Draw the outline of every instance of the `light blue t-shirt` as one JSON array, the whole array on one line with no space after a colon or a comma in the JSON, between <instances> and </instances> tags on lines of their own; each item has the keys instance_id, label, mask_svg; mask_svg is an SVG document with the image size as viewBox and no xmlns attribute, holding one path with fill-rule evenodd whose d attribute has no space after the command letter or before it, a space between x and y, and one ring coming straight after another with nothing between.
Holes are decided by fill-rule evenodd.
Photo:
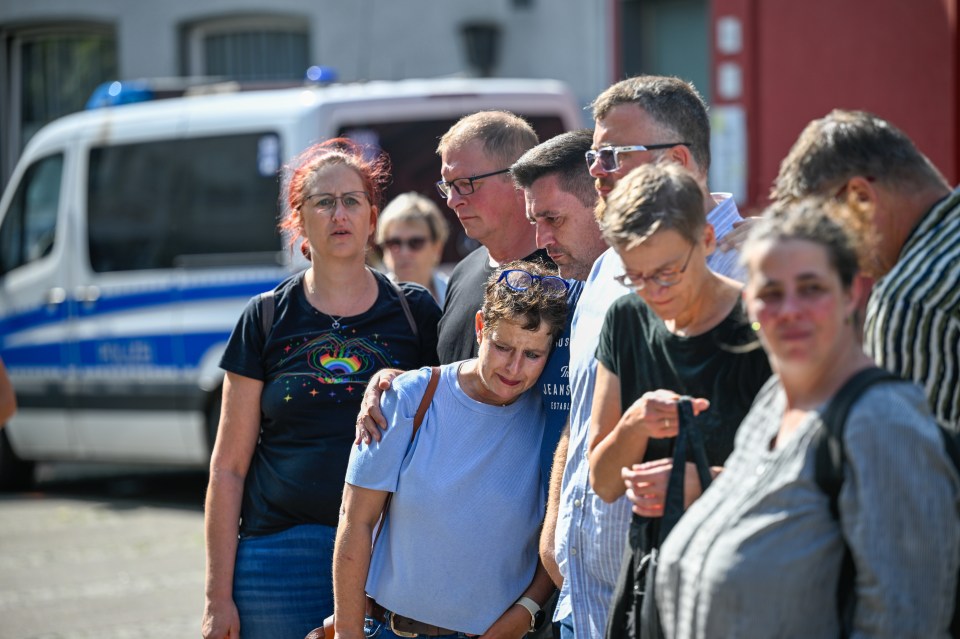
<instances>
[{"instance_id":1,"label":"light blue t-shirt","mask_svg":"<svg viewBox=\"0 0 960 639\"><path fill-rule=\"evenodd\" d=\"M401 374L382 397L381 408L390 425L379 442L354 447L345 479L351 485L395 493L371 562L366 585L366 592L387 609L419 621L472 634L481 634L520 597L533 578L538 559L538 534L545 510L538 461L544 423L541 394L536 386L506 408L484 404L469 398L457 383L458 363L442 366L439 386L414 440L411 444L412 422L430 377L429 367Z\"/></svg>"}]
</instances>

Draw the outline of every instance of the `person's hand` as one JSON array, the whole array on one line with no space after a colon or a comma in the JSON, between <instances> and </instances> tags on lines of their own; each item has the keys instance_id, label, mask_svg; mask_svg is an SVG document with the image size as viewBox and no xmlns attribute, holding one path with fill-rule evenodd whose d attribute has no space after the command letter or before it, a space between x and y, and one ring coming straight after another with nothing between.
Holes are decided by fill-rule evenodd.
<instances>
[{"instance_id":1,"label":"person's hand","mask_svg":"<svg viewBox=\"0 0 960 639\"><path fill-rule=\"evenodd\" d=\"M382 432L387 429L387 422L380 409L380 399L383 393L391 387L393 381L402 371L395 369L384 369L377 372L370 380L365 390L356 422L356 429L354 445L362 443L370 444L372 440L380 441Z\"/></svg>"},{"instance_id":2,"label":"person's hand","mask_svg":"<svg viewBox=\"0 0 960 639\"><path fill-rule=\"evenodd\" d=\"M672 467L672 459L661 459L640 464L636 464L629 468L625 467L620 472L626 486L626 494L631 503L633 512L644 517L657 518L662 516L665 497ZM688 508L703 492L695 463L688 462L685 469L684 488L684 507ZM722 471L722 467L711 467L711 474L714 478Z\"/></svg>"},{"instance_id":3,"label":"person's hand","mask_svg":"<svg viewBox=\"0 0 960 639\"><path fill-rule=\"evenodd\" d=\"M526 609L519 605L514 604L503 613L487 630L484 634L480 636L480 639L517 639L525 636L529 631L531 619L530 613Z\"/></svg>"},{"instance_id":4,"label":"person's hand","mask_svg":"<svg viewBox=\"0 0 960 639\"><path fill-rule=\"evenodd\" d=\"M678 402L681 396L673 391L662 389L646 392L625 411L621 420L622 427L635 429L647 437L653 439L676 437L678 433ZM692 398L692 405L694 414L698 414L709 407L709 400L702 398Z\"/></svg>"},{"instance_id":5,"label":"person's hand","mask_svg":"<svg viewBox=\"0 0 960 639\"><path fill-rule=\"evenodd\" d=\"M759 217L748 217L733 223L733 229L717 241L717 249L722 252L727 252L733 250L739 250L746 239L751 229L761 218Z\"/></svg>"},{"instance_id":6,"label":"person's hand","mask_svg":"<svg viewBox=\"0 0 960 639\"><path fill-rule=\"evenodd\" d=\"M205 604L201 625L202 639L238 639L240 635L239 613L233 600L219 601L213 601L208 599Z\"/></svg>"}]
</instances>

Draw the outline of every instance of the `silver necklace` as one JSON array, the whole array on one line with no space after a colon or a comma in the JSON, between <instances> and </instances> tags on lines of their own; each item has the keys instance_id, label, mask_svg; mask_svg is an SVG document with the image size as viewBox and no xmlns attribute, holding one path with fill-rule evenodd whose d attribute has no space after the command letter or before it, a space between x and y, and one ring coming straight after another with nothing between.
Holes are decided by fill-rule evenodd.
<instances>
[{"instance_id":1,"label":"silver necklace","mask_svg":"<svg viewBox=\"0 0 960 639\"><path fill-rule=\"evenodd\" d=\"M331 321L331 325L334 330L339 330L341 327L340 319L341 321L345 315L343 315L336 317L330 314L320 310L314 307L314 310L328 317ZM305 278L304 280L309 294L314 297L316 296L316 290L314 285L312 285L310 281Z\"/></svg>"}]
</instances>

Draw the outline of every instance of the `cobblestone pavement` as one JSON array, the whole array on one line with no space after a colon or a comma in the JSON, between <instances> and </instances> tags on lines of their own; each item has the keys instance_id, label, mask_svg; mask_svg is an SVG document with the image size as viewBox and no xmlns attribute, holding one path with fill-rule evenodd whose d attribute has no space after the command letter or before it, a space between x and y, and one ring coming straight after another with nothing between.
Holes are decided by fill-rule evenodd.
<instances>
[{"instance_id":1,"label":"cobblestone pavement","mask_svg":"<svg viewBox=\"0 0 960 639\"><path fill-rule=\"evenodd\" d=\"M206 478L201 472L176 472L140 473L79 470L59 467L43 467L36 491L16 494L0 494L0 639L119 639L123 638L178 639L199 637L199 623L202 610L204 566L202 504Z\"/></svg>"}]
</instances>

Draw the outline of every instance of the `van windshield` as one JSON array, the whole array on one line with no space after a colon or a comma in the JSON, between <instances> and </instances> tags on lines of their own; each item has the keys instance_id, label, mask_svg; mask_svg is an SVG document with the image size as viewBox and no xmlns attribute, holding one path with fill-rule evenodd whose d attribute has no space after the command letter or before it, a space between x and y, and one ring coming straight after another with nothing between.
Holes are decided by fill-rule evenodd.
<instances>
[{"instance_id":1,"label":"van windshield","mask_svg":"<svg viewBox=\"0 0 960 639\"><path fill-rule=\"evenodd\" d=\"M384 194L384 205L399 194L412 191L434 199L447 218L451 231L451 236L444 250L443 261L455 263L479 245L465 235L462 227L455 215L437 193L434 184L440 177L440 160L435 151L440 139L459 117L439 119L341 126L337 135L351 138L360 143L382 149L388 153L392 162L392 181ZM520 113L532 126L542 142L563 132L567 129L559 116L531 116Z\"/></svg>"},{"instance_id":2,"label":"van windshield","mask_svg":"<svg viewBox=\"0 0 960 639\"><path fill-rule=\"evenodd\" d=\"M278 173L282 156L279 136L271 131L214 137L172 139L94 148L90 150L88 201L88 243L91 268L97 272L169 268L183 266L217 266L241 263L276 265L281 246L277 226Z\"/></svg>"}]
</instances>

